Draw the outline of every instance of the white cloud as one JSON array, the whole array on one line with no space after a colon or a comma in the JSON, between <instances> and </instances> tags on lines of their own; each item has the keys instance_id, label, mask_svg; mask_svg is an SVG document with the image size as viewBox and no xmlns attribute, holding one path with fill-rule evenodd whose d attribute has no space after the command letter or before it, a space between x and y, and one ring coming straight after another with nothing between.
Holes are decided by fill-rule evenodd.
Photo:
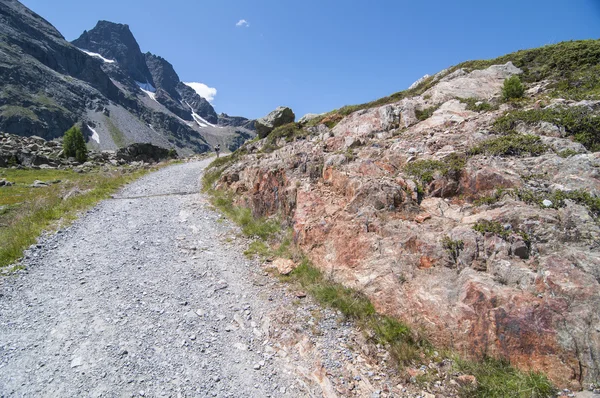
<instances>
[{"instance_id":1,"label":"white cloud","mask_svg":"<svg viewBox=\"0 0 600 398\"><path fill-rule=\"evenodd\" d=\"M236 23L236 27L246 27L246 28L250 26L249 22L244 19L241 19Z\"/></svg>"},{"instance_id":2,"label":"white cloud","mask_svg":"<svg viewBox=\"0 0 600 398\"><path fill-rule=\"evenodd\" d=\"M217 94L217 89L215 88L210 87L205 84L196 82L187 82L183 83L186 84L197 92L197 94L206 99L207 101L212 102L214 98Z\"/></svg>"}]
</instances>

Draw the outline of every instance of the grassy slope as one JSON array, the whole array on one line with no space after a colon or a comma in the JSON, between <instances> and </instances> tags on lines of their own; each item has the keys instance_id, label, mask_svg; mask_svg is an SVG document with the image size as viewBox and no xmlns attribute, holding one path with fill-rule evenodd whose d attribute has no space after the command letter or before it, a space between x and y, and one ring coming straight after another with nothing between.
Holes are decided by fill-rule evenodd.
<instances>
[{"instance_id":1,"label":"grassy slope","mask_svg":"<svg viewBox=\"0 0 600 398\"><path fill-rule=\"evenodd\" d=\"M592 99L600 99L600 40L585 40L565 42L533 49L523 50L493 59L487 60L467 61L447 69L448 74L460 68L470 71L480 69L484 69L492 65L503 64L510 62L524 71L521 77L524 82L533 83L548 80L552 82L550 86L552 96L575 100ZM380 99L364 104L345 106L310 121L308 125L315 125L324 122L330 126L334 125L345 116L358 110L371 108L399 101L406 98L422 94L435 84L434 77L430 77L413 89L401 91Z\"/></svg>"},{"instance_id":2,"label":"grassy slope","mask_svg":"<svg viewBox=\"0 0 600 398\"><path fill-rule=\"evenodd\" d=\"M120 187L147 173L147 169L135 171L114 169L107 171L96 170L89 173L76 173L71 170L0 169L0 178L4 178L16 184L12 187L0 187L0 267L10 265L20 258L25 249L36 242L37 238L43 231L55 229L59 225L73 221L79 212L93 206L99 201L107 198ZM35 179L47 182L60 180L60 182L41 188L30 188ZM69 198L63 199L69 192L75 192Z\"/></svg>"}]
</instances>

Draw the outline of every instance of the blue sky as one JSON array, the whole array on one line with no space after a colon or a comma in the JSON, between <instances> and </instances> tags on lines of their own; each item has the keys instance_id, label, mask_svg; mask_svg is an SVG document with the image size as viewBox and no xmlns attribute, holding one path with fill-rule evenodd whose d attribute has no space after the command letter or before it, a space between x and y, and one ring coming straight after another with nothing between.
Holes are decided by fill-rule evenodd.
<instances>
[{"instance_id":1,"label":"blue sky","mask_svg":"<svg viewBox=\"0 0 600 398\"><path fill-rule=\"evenodd\" d=\"M162 56L172 63L183 81L203 82L218 91L212 102L217 111L254 118L264 115L279 105L291 106L298 117L308 112L321 113L349 104L363 103L404 89L424 74L430 74L465 60L491 58L521 49L569 40L600 38L600 0L513 0L483 1L479 0L437 1L373 0L369 1L311 0L296 1L286 0L113 0L93 1L71 0L23 0L24 4L51 22L69 40L76 39L84 29L92 29L100 19L129 24L142 49ZM241 20L248 21L242 26L235 26Z\"/></svg>"}]
</instances>

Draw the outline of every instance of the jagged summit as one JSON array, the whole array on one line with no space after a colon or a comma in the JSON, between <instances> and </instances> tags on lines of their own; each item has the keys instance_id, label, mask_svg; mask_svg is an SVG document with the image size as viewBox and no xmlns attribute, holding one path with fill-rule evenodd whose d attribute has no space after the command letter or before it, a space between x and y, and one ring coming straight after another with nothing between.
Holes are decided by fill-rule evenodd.
<instances>
[{"instance_id":1,"label":"jagged summit","mask_svg":"<svg viewBox=\"0 0 600 398\"><path fill-rule=\"evenodd\" d=\"M128 25L115 23L107 21L99 21L95 27L89 31L85 30L80 37L71 43L79 48L99 54L108 59L113 59L117 61L123 69L127 71L132 78L139 82L146 83L153 83L151 74L146 64L145 57L138 44Z\"/></svg>"}]
</instances>

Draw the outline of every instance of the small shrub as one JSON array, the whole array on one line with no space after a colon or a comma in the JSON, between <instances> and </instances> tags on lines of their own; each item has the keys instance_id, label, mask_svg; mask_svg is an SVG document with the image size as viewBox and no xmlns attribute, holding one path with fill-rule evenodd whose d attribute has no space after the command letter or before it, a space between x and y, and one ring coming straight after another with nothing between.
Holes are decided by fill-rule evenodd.
<instances>
[{"instance_id":1,"label":"small shrub","mask_svg":"<svg viewBox=\"0 0 600 398\"><path fill-rule=\"evenodd\" d=\"M500 201L506 192L504 188L498 188L492 195L488 196L484 196L475 200L474 203L475 206L490 205L492 205Z\"/></svg>"},{"instance_id":2,"label":"small shrub","mask_svg":"<svg viewBox=\"0 0 600 398\"><path fill-rule=\"evenodd\" d=\"M82 130L75 126L68 130L64 133L63 142L63 151L65 157L74 157L78 162L82 163L87 160L87 150L84 137L81 131Z\"/></svg>"},{"instance_id":3,"label":"small shrub","mask_svg":"<svg viewBox=\"0 0 600 398\"><path fill-rule=\"evenodd\" d=\"M304 138L310 134L306 129L305 131L300 123L291 123L275 128L266 138L266 145L272 145L274 146L279 139L284 138L286 142L290 142L294 141L299 138Z\"/></svg>"},{"instance_id":4,"label":"small shrub","mask_svg":"<svg viewBox=\"0 0 600 398\"><path fill-rule=\"evenodd\" d=\"M571 149L566 149L558 153L558 156L562 158L566 158L577 155L580 153L576 151Z\"/></svg>"},{"instance_id":5,"label":"small shrub","mask_svg":"<svg viewBox=\"0 0 600 398\"><path fill-rule=\"evenodd\" d=\"M407 164L404 169L405 173L417 179L423 184L428 184L434 179L434 175L438 173L443 176L455 179L459 177L466 164L466 160L465 156L458 153L453 153L442 161L434 160L418 160Z\"/></svg>"},{"instance_id":6,"label":"small shrub","mask_svg":"<svg viewBox=\"0 0 600 398\"><path fill-rule=\"evenodd\" d=\"M430 107L423 110L415 110L415 114L418 120L423 121L427 119L432 116L435 111L440 107L440 105L437 105Z\"/></svg>"},{"instance_id":7,"label":"small shrub","mask_svg":"<svg viewBox=\"0 0 600 398\"><path fill-rule=\"evenodd\" d=\"M452 240L449 236L445 236L442 241L442 246L448 253L453 263L456 264L461 251L464 249L464 242L461 240Z\"/></svg>"},{"instance_id":8,"label":"small shrub","mask_svg":"<svg viewBox=\"0 0 600 398\"><path fill-rule=\"evenodd\" d=\"M493 105L488 102L479 100L475 98L457 98L462 103L468 104L467 105L466 109L471 111L480 112L484 112L498 109L498 105Z\"/></svg>"},{"instance_id":9,"label":"small shrub","mask_svg":"<svg viewBox=\"0 0 600 398\"><path fill-rule=\"evenodd\" d=\"M500 237L503 239L507 239L510 234L510 231L505 229L503 225L496 221L480 220L473 226L473 230L485 235L487 233L491 233Z\"/></svg>"},{"instance_id":10,"label":"small shrub","mask_svg":"<svg viewBox=\"0 0 600 398\"><path fill-rule=\"evenodd\" d=\"M540 137L532 134L524 134L512 133L507 135L485 140L469 150L467 154L472 155L484 154L491 156L522 156L526 155L533 156L538 156L544 153L548 150L548 146L542 143Z\"/></svg>"},{"instance_id":11,"label":"small shrub","mask_svg":"<svg viewBox=\"0 0 600 398\"><path fill-rule=\"evenodd\" d=\"M168 150L168 158L173 159L179 158L176 150L172 148Z\"/></svg>"},{"instance_id":12,"label":"small shrub","mask_svg":"<svg viewBox=\"0 0 600 398\"><path fill-rule=\"evenodd\" d=\"M600 117L587 107L581 106L564 108L556 108L534 109L523 111L511 112L499 118L494 122L493 129L499 133L512 133L519 123L524 123L528 125L532 125L543 121L564 128L567 134L574 137L575 141L581 143L588 149L592 151L600 151Z\"/></svg>"},{"instance_id":13,"label":"small shrub","mask_svg":"<svg viewBox=\"0 0 600 398\"><path fill-rule=\"evenodd\" d=\"M558 190L548 193L534 191L526 189L518 189L511 192L518 199L529 204L535 204L541 207L546 207L543 203L544 200L548 200L552 202L551 208L559 209L565 205L565 200L571 200L576 203L585 206L593 217L598 218L600 217L600 198L593 195L586 191L580 190L566 191Z\"/></svg>"},{"instance_id":14,"label":"small shrub","mask_svg":"<svg viewBox=\"0 0 600 398\"><path fill-rule=\"evenodd\" d=\"M514 75L509 78L505 80L502 90L502 94L503 100L508 101L514 99L518 99L523 97L525 92L525 88L520 79L518 75Z\"/></svg>"}]
</instances>

